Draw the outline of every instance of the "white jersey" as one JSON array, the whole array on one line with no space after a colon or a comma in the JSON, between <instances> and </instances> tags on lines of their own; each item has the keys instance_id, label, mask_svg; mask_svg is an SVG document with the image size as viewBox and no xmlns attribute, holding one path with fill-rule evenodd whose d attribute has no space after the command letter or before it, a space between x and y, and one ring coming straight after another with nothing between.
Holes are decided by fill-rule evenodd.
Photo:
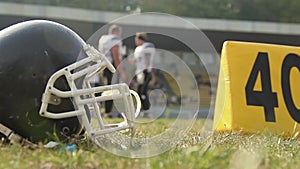
<instances>
[{"instance_id":1,"label":"white jersey","mask_svg":"<svg viewBox=\"0 0 300 169\"><path fill-rule=\"evenodd\" d=\"M148 72L150 72L152 68L153 64L153 60L155 53L155 47L152 43L148 42L146 42L141 45L137 47L136 48L134 52L134 57L136 65L136 73L138 73L146 69L146 63L149 62Z\"/></svg>"},{"instance_id":2,"label":"white jersey","mask_svg":"<svg viewBox=\"0 0 300 169\"><path fill-rule=\"evenodd\" d=\"M98 50L106 56L111 63L112 63L113 59L112 57L111 48L116 45L118 45L120 50L122 49L122 40L118 37L114 35L104 35L99 39ZM100 79L99 75L97 75L91 79L90 82L93 83L100 83ZM121 51L120 51L119 52L119 57L121 61L122 54Z\"/></svg>"},{"instance_id":3,"label":"white jersey","mask_svg":"<svg viewBox=\"0 0 300 169\"><path fill-rule=\"evenodd\" d=\"M119 59L122 60L122 42L121 38L120 38L115 35L103 35L99 40L98 46L98 50L104 54L108 59L112 64L112 60L113 61L111 50L115 45L118 45L119 47Z\"/></svg>"}]
</instances>

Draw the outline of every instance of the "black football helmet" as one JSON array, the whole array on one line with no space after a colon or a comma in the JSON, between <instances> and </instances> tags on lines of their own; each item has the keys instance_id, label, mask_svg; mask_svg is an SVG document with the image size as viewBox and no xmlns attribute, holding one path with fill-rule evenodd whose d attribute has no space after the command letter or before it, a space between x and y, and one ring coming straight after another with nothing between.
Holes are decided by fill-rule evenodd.
<instances>
[{"instance_id":1,"label":"black football helmet","mask_svg":"<svg viewBox=\"0 0 300 169\"><path fill-rule=\"evenodd\" d=\"M67 27L55 22L43 20L31 20L14 25L0 31L0 134L11 140L18 140L25 139L31 142L48 141L55 137L63 140L72 136L80 135L84 129L92 139L100 134L104 134L134 127L135 118L139 112L140 106L140 102L138 96L135 92L130 90L126 84L116 84L108 86L92 86L88 81L98 74L106 68L113 72L116 70L107 60L104 56L91 46L85 43L77 34ZM117 99L122 100L124 110L122 114L124 121L117 124L107 124L103 119L100 111L101 101ZM133 102L132 93L136 99L136 110ZM96 124L90 124L94 121Z\"/></svg>"}]
</instances>

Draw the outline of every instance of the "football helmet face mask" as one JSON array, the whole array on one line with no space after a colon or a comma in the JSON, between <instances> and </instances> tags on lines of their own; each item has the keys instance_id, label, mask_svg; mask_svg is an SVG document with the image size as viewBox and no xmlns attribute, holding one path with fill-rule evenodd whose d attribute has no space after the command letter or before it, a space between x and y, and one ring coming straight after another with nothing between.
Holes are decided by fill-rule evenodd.
<instances>
[{"instance_id":1,"label":"football helmet face mask","mask_svg":"<svg viewBox=\"0 0 300 169\"><path fill-rule=\"evenodd\" d=\"M140 101L138 96L134 91L130 90L126 84L115 84L107 86L91 86L89 81L106 68L115 73L115 69L107 59L93 47L87 44L74 32L68 28L55 22L42 20L33 20L24 22L8 27L0 32L0 86L1 90L0 95L0 133L9 139L14 140L19 140L24 138L32 142L36 142L48 140L52 140L52 137L57 137L61 140L78 135L84 130L93 138L101 134L105 134L131 128L134 128L134 122L139 112L140 106ZM122 100L122 110L123 122L116 124L107 124L103 119L100 110L100 102L117 99ZM134 96L136 105L133 101L132 96ZM96 122L92 126L91 122Z\"/></svg>"}]
</instances>

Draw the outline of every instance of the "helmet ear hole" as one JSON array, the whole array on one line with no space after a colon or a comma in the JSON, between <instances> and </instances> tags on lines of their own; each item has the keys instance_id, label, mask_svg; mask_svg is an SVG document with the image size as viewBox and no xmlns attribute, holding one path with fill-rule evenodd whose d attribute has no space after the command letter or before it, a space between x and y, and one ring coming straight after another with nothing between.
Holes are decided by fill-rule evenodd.
<instances>
[{"instance_id":1,"label":"helmet ear hole","mask_svg":"<svg viewBox=\"0 0 300 169\"><path fill-rule=\"evenodd\" d=\"M68 127L63 127L62 130L63 134L64 134L68 135L70 132L70 128Z\"/></svg>"}]
</instances>

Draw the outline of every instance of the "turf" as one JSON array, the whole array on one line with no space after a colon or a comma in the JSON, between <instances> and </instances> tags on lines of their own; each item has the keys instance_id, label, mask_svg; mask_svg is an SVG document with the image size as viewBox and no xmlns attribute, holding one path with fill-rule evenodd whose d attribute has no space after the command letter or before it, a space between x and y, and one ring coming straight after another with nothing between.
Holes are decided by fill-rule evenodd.
<instances>
[{"instance_id":1,"label":"turf","mask_svg":"<svg viewBox=\"0 0 300 169\"><path fill-rule=\"evenodd\" d=\"M269 134L252 134L244 135L239 132L233 133L213 133L205 135L199 131L203 124L203 120L197 120L193 127L187 134L175 147L164 153L150 158L141 158L133 159L114 155L98 147L89 140L80 141L76 141L77 146L76 150L72 152L65 149L67 145L63 144L51 149L45 148L40 144L34 148L27 146L22 146L19 144L0 144L0 157L1 161L0 166L1 169L27 169L31 168L56 169L71 169L75 168L92 169L96 168L107 169L122 169L126 168L133 169L145 169L149 168L158 169L162 168L171 169L195 169L199 168L216 169L250 169L254 168L261 169L290 169L295 169L300 168L300 140L296 138L286 138ZM163 119L159 119L152 123L140 125L137 134L138 137L146 137L155 135L162 132L172 124L173 120Z\"/></svg>"}]
</instances>

